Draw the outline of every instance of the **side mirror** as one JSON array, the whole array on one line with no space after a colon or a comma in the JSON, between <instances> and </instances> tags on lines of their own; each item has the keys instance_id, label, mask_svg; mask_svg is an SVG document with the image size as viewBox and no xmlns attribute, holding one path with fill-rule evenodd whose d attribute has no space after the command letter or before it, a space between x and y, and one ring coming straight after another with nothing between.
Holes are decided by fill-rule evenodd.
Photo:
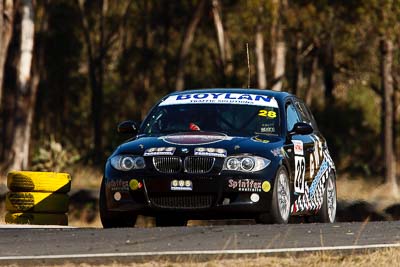
<instances>
[{"instance_id":1,"label":"side mirror","mask_svg":"<svg viewBox=\"0 0 400 267\"><path fill-rule=\"evenodd\" d=\"M313 133L314 130L313 129L311 125L307 123L301 122L299 122L295 124L293 128L290 132L289 134L292 135L296 134L303 135L307 135Z\"/></svg>"},{"instance_id":2,"label":"side mirror","mask_svg":"<svg viewBox=\"0 0 400 267\"><path fill-rule=\"evenodd\" d=\"M138 125L135 121L127 120L129 121L124 121L119 124L117 128L117 132L119 133L130 134L136 135L137 134L139 129Z\"/></svg>"}]
</instances>

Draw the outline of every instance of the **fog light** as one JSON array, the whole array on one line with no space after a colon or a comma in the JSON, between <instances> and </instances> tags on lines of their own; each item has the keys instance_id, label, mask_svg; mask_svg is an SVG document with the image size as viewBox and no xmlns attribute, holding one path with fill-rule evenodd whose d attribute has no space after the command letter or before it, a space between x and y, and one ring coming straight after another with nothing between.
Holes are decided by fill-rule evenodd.
<instances>
[{"instance_id":1,"label":"fog light","mask_svg":"<svg viewBox=\"0 0 400 267\"><path fill-rule=\"evenodd\" d=\"M122 197L120 192L115 192L114 194L114 198L116 201L120 201L121 200L121 196Z\"/></svg>"},{"instance_id":2,"label":"fog light","mask_svg":"<svg viewBox=\"0 0 400 267\"><path fill-rule=\"evenodd\" d=\"M251 193L250 199L251 201L256 203L257 202L258 202L260 198L258 194L257 193L253 193L252 195Z\"/></svg>"},{"instance_id":3,"label":"fog light","mask_svg":"<svg viewBox=\"0 0 400 267\"><path fill-rule=\"evenodd\" d=\"M138 180L134 179L132 179L131 181L130 179L129 186L132 191L133 189L133 191L138 189L139 188L139 184Z\"/></svg>"},{"instance_id":4,"label":"fog light","mask_svg":"<svg viewBox=\"0 0 400 267\"><path fill-rule=\"evenodd\" d=\"M269 192L271 188L271 186L269 182L268 181L264 181L262 184L262 190L265 192Z\"/></svg>"}]
</instances>

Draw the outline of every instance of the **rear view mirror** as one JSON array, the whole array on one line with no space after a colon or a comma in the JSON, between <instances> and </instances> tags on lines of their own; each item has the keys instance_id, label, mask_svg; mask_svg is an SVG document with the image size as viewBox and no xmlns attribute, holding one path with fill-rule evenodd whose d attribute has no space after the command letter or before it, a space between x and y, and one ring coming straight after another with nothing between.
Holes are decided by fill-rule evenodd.
<instances>
[{"instance_id":1,"label":"rear view mirror","mask_svg":"<svg viewBox=\"0 0 400 267\"><path fill-rule=\"evenodd\" d=\"M117 132L119 133L130 134L136 135L137 134L139 129L138 125L135 121L129 120L128 121L124 121L119 124L117 128Z\"/></svg>"},{"instance_id":2,"label":"rear view mirror","mask_svg":"<svg viewBox=\"0 0 400 267\"><path fill-rule=\"evenodd\" d=\"M304 135L310 134L314 131L311 125L307 123L301 122L299 122L295 124L293 128L290 132L291 135L295 134Z\"/></svg>"}]
</instances>

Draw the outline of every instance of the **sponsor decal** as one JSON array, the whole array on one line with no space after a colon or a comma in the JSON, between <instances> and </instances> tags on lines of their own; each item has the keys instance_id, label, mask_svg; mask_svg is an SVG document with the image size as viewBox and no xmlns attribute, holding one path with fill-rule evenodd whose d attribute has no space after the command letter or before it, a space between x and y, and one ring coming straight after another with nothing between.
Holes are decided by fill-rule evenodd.
<instances>
[{"instance_id":1,"label":"sponsor decal","mask_svg":"<svg viewBox=\"0 0 400 267\"><path fill-rule=\"evenodd\" d=\"M175 134L164 136L159 138L168 143L178 145L205 145L227 140L232 140L233 138L221 133L207 133L203 134L195 133L189 133L185 134Z\"/></svg>"},{"instance_id":2,"label":"sponsor decal","mask_svg":"<svg viewBox=\"0 0 400 267\"><path fill-rule=\"evenodd\" d=\"M129 183L129 185L130 189L134 191L138 189L142 188L143 184L137 180L135 179L131 179Z\"/></svg>"},{"instance_id":3,"label":"sponsor decal","mask_svg":"<svg viewBox=\"0 0 400 267\"><path fill-rule=\"evenodd\" d=\"M314 156L312 152L310 155L310 178L311 180L314 176L315 169L314 162Z\"/></svg>"},{"instance_id":4,"label":"sponsor decal","mask_svg":"<svg viewBox=\"0 0 400 267\"><path fill-rule=\"evenodd\" d=\"M150 148L145 151L143 155L144 156L150 156L167 155L173 155L176 149L175 147L160 147L156 148Z\"/></svg>"},{"instance_id":5,"label":"sponsor decal","mask_svg":"<svg viewBox=\"0 0 400 267\"><path fill-rule=\"evenodd\" d=\"M323 175L328 172L327 171L329 166L328 162L324 160L323 162L310 187L310 192L309 190L310 197L313 197L316 187L320 180Z\"/></svg>"},{"instance_id":6,"label":"sponsor decal","mask_svg":"<svg viewBox=\"0 0 400 267\"><path fill-rule=\"evenodd\" d=\"M193 189L193 185L192 181L188 180L172 180L171 183L171 190L174 191L192 191Z\"/></svg>"},{"instance_id":7,"label":"sponsor decal","mask_svg":"<svg viewBox=\"0 0 400 267\"><path fill-rule=\"evenodd\" d=\"M225 149L219 148L204 148L198 147L200 148L195 148L194 153L194 155L199 156L203 156L220 157L227 157L227 152Z\"/></svg>"},{"instance_id":8,"label":"sponsor decal","mask_svg":"<svg viewBox=\"0 0 400 267\"><path fill-rule=\"evenodd\" d=\"M274 133L275 131L275 127L267 126L263 126L260 128L260 132L263 133Z\"/></svg>"},{"instance_id":9,"label":"sponsor decal","mask_svg":"<svg viewBox=\"0 0 400 267\"><path fill-rule=\"evenodd\" d=\"M304 179L305 177L305 158L301 156L295 156L295 170L294 189L295 193L304 193L305 187Z\"/></svg>"},{"instance_id":10,"label":"sponsor decal","mask_svg":"<svg viewBox=\"0 0 400 267\"><path fill-rule=\"evenodd\" d=\"M229 179L228 182L228 188L229 188L242 192L261 192L262 188L262 182L257 180L249 179L241 179L237 180Z\"/></svg>"},{"instance_id":11,"label":"sponsor decal","mask_svg":"<svg viewBox=\"0 0 400 267\"><path fill-rule=\"evenodd\" d=\"M128 181L120 180L111 180L106 183L106 187L110 189L112 191L129 191L129 183Z\"/></svg>"},{"instance_id":12,"label":"sponsor decal","mask_svg":"<svg viewBox=\"0 0 400 267\"><path fill-rule=\"evenodd\" d=\"M294 145L294 154L297 155L302 155L300 156L304 155L303 146L303 142L300 140L292 140L292 142Z\"/></svg>"},{"instance_id":13,"label":"sponsor decal","mask_svg":"<svg viewBox=\"0 0 400 267\"><path fill-rule=\"evenodd\" d=\"M255 136L251 138L252 141L265 143L269 143L270 141L266 139L263 139L258 136Z\"/></svg>"},{"instance_id":14,"label":"sponsor decal","mask_svg":"<svg viewBox=\"0 0 400 267\"><path fill-rule=\"evenodd\" d=\"M261 110L259 110L258 116L262 117L275 118L277 117L277 115L275 111Z\"/></svg>"},{"instance_id":15,"label":"sponsor decal","mask_svg":"<svg viewBox=\"0 0 400 267\"><path fill-rule=\"evenodd\" d=\"M284 152L283 147L279 147L279 148L272 149L271 152L275 157L279 157L283 158L284 156L283 157L284 153L283 155Z\"/></svg>"},{"instance_id":16,"label":"sponsor decal","mask_svg":"<svg viewBox=\"0 0 400 267\"><path fill-rule=\"evenodd\" d=\"M247 105L251 105L267 107L273 107L278 108L278 104L276 100L272 97L263 95L250 94L232 93L193 93L191 94L182 94L170 96L163 101L159 106L175 105L182 104L230 104Z\"/></svg>"},{"instance_id":17,"label":"sponsor decal","mask_svg":"<svg viewBox=\"0 0 400 267\"><path fill-rule=\"evenodd\" d=\"M262 184L262 191L267 192L269 192L271 188L271 184L267 181L264 181Z\"/></svg>"}]
</instances>

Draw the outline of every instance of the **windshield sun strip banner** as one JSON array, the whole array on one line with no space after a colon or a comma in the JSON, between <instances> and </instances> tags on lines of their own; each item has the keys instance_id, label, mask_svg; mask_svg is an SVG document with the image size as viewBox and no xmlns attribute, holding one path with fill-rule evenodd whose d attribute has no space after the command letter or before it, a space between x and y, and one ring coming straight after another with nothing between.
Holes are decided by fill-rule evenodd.
<instances>
[{"instance_id":1,"label":"windshield sun strip banner","mask_svg":"<svg viewBox=\"0 0 400 267\"><path fill-rule=\"evenodd\" d=\"M161 102L159 106L175 105L184 104L226 104L249 105L278 108L278 104L275 98L269 96L263 95L252 94L230 93L193 93L191 94L184 94L174 95L170 96Z\"/></svg>"}]
</instances>

